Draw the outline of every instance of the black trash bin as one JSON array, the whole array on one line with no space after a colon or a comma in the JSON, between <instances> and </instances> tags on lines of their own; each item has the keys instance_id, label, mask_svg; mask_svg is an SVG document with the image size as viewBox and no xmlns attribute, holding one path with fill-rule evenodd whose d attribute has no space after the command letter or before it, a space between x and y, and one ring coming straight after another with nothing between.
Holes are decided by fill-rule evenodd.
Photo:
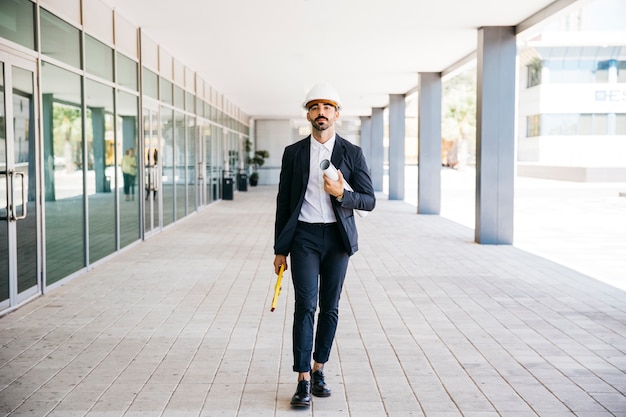
<instances>
[{"instance_id":1,"label":"black trash bin","mask_svg":"<svg viewBox=\"0 0 626 417\"><path fill-rule=\"evenodd\" d=\"M223 184L222 197L223 200L233 200L233 179L229 177L225 177L223 180Z\"/></svg>"},{"instance_id":2,"label":"black trash bin","mask_svg":"<svg viewBox=\"0 0 626 417\"><path fill-rule=\"evenodd\" d=\"M107 193L111 192L111 177L109 176L105 176L104 180L103 191Z\"/></svg>"},{"instance_id":3,"label":"black trash bin","mask_svg":"<svg viewBox=\"0 0 626 417\"><path fill-rule=\"evenodd\" d=\"M238 174L238 191L247 191L248 183L248 176L246 172L241 172L239 173Z\"/></svg>"}]
</instances>

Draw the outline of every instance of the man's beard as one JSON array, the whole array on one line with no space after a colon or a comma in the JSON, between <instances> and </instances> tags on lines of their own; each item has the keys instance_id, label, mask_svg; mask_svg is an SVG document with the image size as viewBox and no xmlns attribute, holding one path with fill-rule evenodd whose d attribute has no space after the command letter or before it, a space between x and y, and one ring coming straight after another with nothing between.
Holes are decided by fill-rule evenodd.
<instances>
[{"instance_id":1,"label":"man's beard","mask_svg":"<svg viewBox=\"0 0 626 417\"><path fill-rule=\"evenodd\" d=\"M321 125L316 121L318 120L314 120L312 123L313 128L318 131L322 131L326 130L330 127L330 123L328 123L328 120L324 118L320 120L324 120L327 122L323 125Z\"/></svg>"}]
</instances>

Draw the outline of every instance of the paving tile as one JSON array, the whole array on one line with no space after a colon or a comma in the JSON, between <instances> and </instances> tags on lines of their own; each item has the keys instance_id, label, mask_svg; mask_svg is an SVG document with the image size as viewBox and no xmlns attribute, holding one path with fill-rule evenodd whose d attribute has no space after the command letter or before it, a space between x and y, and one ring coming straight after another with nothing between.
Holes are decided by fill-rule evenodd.
<instances>
[{"instance_id":1,"label":"paving tile","mask_svg":"<svg viewBox=\"0 0 626 417\"><path fill-rule=\"evenodd\" d=\"M614 417L626 414L626 293L569 268L513 246L473 244L473 230L440 216L419 216L412 205L380 197L375 211L365 219L357 218L361 249L351 260L341 305L337 339L325 372L334 394L328 398L314 398L312 408L296 412L299 417ZM297 385L291 367L291 327L293 299L290 277L286 277L276 312L268 311L273 288L272 247L275 188L260 186L211 206L0 319L0 415L38 417L189 417L283 417L296 415L288 403Z\"/></svg>"}]
</instances>

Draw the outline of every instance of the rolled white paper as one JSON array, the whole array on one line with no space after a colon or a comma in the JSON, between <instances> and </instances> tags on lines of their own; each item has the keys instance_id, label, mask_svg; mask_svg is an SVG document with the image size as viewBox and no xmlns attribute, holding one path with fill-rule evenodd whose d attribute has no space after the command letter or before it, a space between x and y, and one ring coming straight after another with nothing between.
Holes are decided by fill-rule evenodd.
<instances>
[{"instance_id":1,"label":"rolled white paper","mask_svg":"<svg viewBox=\"0 0 626 417\"><path fill-rule=\"evenodd\" d=\"M320 167L324 175L328 176L331 180L336 181L339 179L337 170L334 166L328 159L321 160ZM343 183L344 185L344 189L348 191L353 192L352 187L344 179ZM369 212L361 210L355 209L355 210L360 217L365 217Z\"/></svg>"}]
</instances>

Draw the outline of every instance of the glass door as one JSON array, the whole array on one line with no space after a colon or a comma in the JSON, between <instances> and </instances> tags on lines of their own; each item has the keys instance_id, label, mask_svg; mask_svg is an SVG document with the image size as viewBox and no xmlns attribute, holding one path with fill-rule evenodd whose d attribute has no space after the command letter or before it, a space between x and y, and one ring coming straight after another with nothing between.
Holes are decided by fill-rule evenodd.
<instances>
[{"instance_id":1,"label":"glass door","mask_svg":"<svg viewBox=\"0 0 626 417\"><path fill-rule=\"evenodd\" d=\"M198 126L193 130L196 132L195 136L195 159L196 163L194 172L196 176L195 180L196 200L196 207L202 207L206 205L207 194L205 191L205 186L206 178L204 166L204 157L205 153L204 149L205 145L204 138L205 123L198 119Z\"/></svg>"},{"instance_id":2,"label":"glass door","mask_svg":"<svg viewBox=\"0 0 626 417\"><path fill-rule=\"evenodd\" d=\"M17 305L41 291L41 284L37 277L40 266L38 244L38 207L36 203L36 148L37 144L35 119L35 63L21 59L0 50L0 311Z\"/></svg>"},{"instance_id":3,"label":"glass door","mask_svg":"<svg viewBox=\"0 0 626 417\"><path fill-rule=\"evenodd\" d=\"M144 161L144 233L146 236L161 228L161 195L160 191L161 179L161 171L160 158L161 152L159 128L159 116L157 110L149 107L143 107L143 137L144 149L143 153Z\"/></svg>"}]
</instances>

